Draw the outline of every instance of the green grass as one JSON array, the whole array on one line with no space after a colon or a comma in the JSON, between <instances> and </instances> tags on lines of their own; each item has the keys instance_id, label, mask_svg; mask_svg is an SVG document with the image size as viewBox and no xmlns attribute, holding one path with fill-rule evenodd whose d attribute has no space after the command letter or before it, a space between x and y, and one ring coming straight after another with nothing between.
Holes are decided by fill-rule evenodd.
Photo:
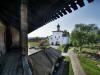
<instances>
[{"instance_id":1,"label":"green grass","mask_svg":"<svg viewBox=\"0 0 100 75\"><path fill-rule=\"evenodd\" d=\"M82 48L81 52L85 52L92 53L97 53L99 51L95 48L87 48L89 47L85 48L87 47L82 47ZM71 47L69 48L74 50L74 52L79 53L80 53L80 48L78 47Z\"/></svg>"},{"instance_id":2,"label":"green grass","mask_svg":"<svg viewBox=\"0 0 100 75\"><path fill-rule=\"evenodd\" d=\"M58 48L59 51L64 52L64 51L65 46L64 45L60 45Z\"/></svg>"},{"instance_id":3,"label":"green grass","mask_svg":"<svg viewBox=\"0 0 100 75\"><path fill-rule=\"evenodd\" d=\"M87 46L83 46L81 52L86 52L93 53L97 53L98 51L98 49L96 47L92 46L93 47ZM79 52L80 48L78 47L71 47L69 48L74 48L75 53L76 52Z\"/></svg>"},{"instance_id":4,"label":"green grass","mask_svg":"<svg viewBox=\"0 0 100 75\"><path fill-rule=\"evenodd\" d=\"M61 44L58 48L59 51L63 52L63 50L64 46L63 48Z\"/></svg>"},{"instance_id":5,"label":"green grass","mask_svg":"<svg viewBox=\"0 0 100 75\"><path fill-rule=\"evenodd\" d=\"M80 62L83 68L87 75L100 75L100 68L96 66L96 64L100 64L100 62L99 61L95 61L85 57L81 56L79 56Z\"/></svg>"},{"instance_id":6,"label":"green grass","mask_svg":"<svg viewBox=\"0 0 100 75\"><path fill-rule=\"evenodd\" d=\"M74 75L72 67L71 62L69 57L65 57L65 60L69 62L69 75Z\"/></svg>"},{"instance_id":7,"label":"green grass","mask_svg":"<svg viewBox=\"0 0 100 75\"><path fill-rule=\"evenodd\" d=\"M97 53L98 50L94 48L82 48L82 52L83 51L91 53Z\"/></svg>"},{"instance_id":8,"label":"green grass","mask_svg":"<svg viewBox=\"0 0 100 75\"><path fill-rule=\"evenodd\" d=\"M38 46L39 43L37 42L28 42L28 45L30 45L30 47L33 46Z\"/></svg>"},{"instance_id":9,"label":"green grass","mask_svg":"<svg viewBox=\"0 0 100 75\"><path fill-rule=\"evenodd\" d=\"M40 42L39 41L37 42L28 42L29 47L38 47ZM45 44L47 45L42 46L45 48L49 48L49 46L46 42Z\"/></svg>"}]
</instances>

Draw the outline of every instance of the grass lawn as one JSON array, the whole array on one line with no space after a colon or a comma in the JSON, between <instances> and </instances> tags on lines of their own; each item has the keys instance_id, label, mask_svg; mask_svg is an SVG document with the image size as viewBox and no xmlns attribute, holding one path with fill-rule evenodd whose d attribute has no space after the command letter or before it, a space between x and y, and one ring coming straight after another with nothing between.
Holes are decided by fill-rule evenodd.
<instances>
[{"instance_id":1,"label":"grass lawn","mask_svg":"<svg viewBox=\"0 0 100 75\"><path fill-rule=\"evenodd\" d=\"M64 48L65 46L64 45L60 45L58 48L59 51L64 52Z\"/></svg>"},{"instance_id":2,"label":"grass lawn","mask_svg":"<svg viewBox=\"0 0 100 75\"><path fill-rule=\"evenodd\" d=\"M96 66L96 64L100 64L100 61L95 61L85 57L81 56L79 56L80 62L83 68L87 75L100 75L100 68Z\"/></svg>"},{"instance_id":3,"label":"grass lawn","mask_svg":"<svg viewBox=\"0 0 100 75\"><path fill-rule=\"evenodd\" d=\"M38 47L40 43L41 42L28 42L28 46L31 47ZM45 44L47 44L43 46L46 48L49 48L49 46L46 42Z\"/></svg>"},{"instance_id":4,"label":"grass lawn","mask_svg":"<svg viewBox=\"0 0 100 75\"><path fill-rule=\"evenodd\" d=\"M34 46L38 46L40 44L37 42L28 42L28 44L30 47Z\"/></svg>"},{"instance_id":5,"label":"grass lawn","mask_svg":"<svg viewBox=\"0 0 100 75\"><path fill-rule=\"evenodd\" d=\"M97 53L98 50L94 48L95 49L87 48L82 48L82 52L83 51L91 53Z\"/></svg>"},{"instance_id":6,"label":"grass lawn","mask_svg":"<svg viewBox=\"0 0 100 75\"><path fill-rule=\"evenodd\" d=\"M67 52L69 47L69 45L60 45L58 48L59 51L63 52Z\"/></svg>"},{"instance_id":7,"label":"grass lawn","mask_svg":"<svg viewBox=\"0 0 100 75\"><path fill-rule=\"evenodd\" d=\"M81 52L86 52L93 53L97 53L99 51L95 48L83 47L82 48ZM69 47L74 49L74 52L77 52L75 53L79 52L80 48L78 47Z\"/></svg>"}]
</instances>

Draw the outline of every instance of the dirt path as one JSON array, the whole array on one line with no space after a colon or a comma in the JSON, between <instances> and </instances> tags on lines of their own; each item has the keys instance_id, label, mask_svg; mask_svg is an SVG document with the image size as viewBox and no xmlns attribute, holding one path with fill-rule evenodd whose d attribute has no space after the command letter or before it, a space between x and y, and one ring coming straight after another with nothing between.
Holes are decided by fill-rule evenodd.
<instances>
[{"instance_id":1,"label":"dirt path","mask_svg":"<svg viewBox=\"0 0 100 75\"><path fill-rule=\"evenodd\" d=\"M71 50L69 50L68 53L62 53L63 56L69 56L71 60L72 67L73 69L74 75L86 75L80 64L79 60L76 53L75 53Z\"/></svg>"},{"instance_id":2,"label":"dirt path","mask_svg":"<svg viewBox=\"0 0 100 75\"><path fill-rule=\"evenodd\" d=\"M86 75L80 64L79 60L76 53L75 53L71 50L68 51L68 56L69 56L71 60L72 66L74 73L74 75Z\"/></svg>"}]
</instances>

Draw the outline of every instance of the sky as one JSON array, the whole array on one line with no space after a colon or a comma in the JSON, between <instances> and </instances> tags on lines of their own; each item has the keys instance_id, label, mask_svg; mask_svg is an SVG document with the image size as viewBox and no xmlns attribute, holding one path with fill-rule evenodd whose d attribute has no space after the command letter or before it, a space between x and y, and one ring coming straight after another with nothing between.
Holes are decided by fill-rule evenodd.
<instances>
[{"instance_id":1,"label":"sky","mask_svg":"<svg viewBox=\"0 0 100 75\"><path fill-rule=\"evenodd\" d=\"M57 27L58 23L60 25L60 29L62 30L66 30L70 32L74 29L76 23L77 24L83 23L88 24L93 24L91 23L96 24L100 29L100 0L94 0L94 2L90 3L91 4L87 3L87 0L83 0L85 1L85 6L81 8L79 7L78 6L79 9L75 11L73 11L73 12L62 17L58 19L43 26L28 34L28 37L46 37L52 35L52 31L58 30L57 29L56 25Z\"/></svg>"}]
</instances>

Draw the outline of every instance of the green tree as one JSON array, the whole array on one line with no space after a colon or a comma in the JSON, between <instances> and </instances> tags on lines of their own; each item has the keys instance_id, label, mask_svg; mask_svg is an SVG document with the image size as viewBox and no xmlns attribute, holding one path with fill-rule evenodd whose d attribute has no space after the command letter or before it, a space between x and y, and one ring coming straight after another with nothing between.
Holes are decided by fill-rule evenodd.
<instances>
[{"instance_id":1,"label":"green tree","mask_svg":"<svg viewBox=\"0 0 100 75\"><path fill-rule=\"evenodd\" d=\"M100 29L98 29L96 37L98 39L95 41L100 42Z\"/></svg>"},{"instance_id":2,"label":"green tree","mask_svg":"<svg viewBox=\"0 0 100 75\"><path fill-rule=\"evenodd\" d=\"M73 46L77 46L80 47L80 51L82 47L82 46L88 44L92 44L96 43L96 39L100 36L98 36L100 32L99 33L99 28L95 25L97 24L87 24L89 25L85 24L76 24L74 29L71 34L71 42Z\"/></svg>"},{"instance_id":3,"label":"green tree","mask_svg":"<svg viewBox=\"0 0 100 75\"><path fill-rule=\"evenodd\" d=\"M68 31L66 30L64 30L63 34L64 32L64 36L69 36L70 35Z\"/></svg>"},{"instance_id":4,"label":"green tree","mask_svg":"<svg viewBox=\"0 0 100 75\"><path fill-rule=\"evenodd\" d=\"M34 38L36 39L34 40L39 41L39 37L38 36Z\"/></svg>"}]
</instances>

